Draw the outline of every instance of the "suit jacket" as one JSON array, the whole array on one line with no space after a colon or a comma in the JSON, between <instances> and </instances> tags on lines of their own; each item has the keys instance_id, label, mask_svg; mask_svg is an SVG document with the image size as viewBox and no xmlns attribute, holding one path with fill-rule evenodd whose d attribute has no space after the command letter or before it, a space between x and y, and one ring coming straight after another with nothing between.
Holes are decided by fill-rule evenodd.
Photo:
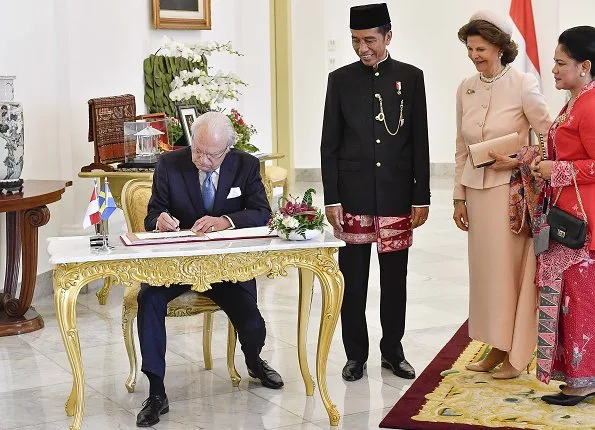
<instances>
[{"instance_id":1,"label":"suit jacket","mask_svg":"<svg viewBox=\"0 0 595 430\"><path fill-rule=\"evenodd\" d=\"M546 135L552 122L544 96L540 92L538 82L534 75L511 68L502 77L492 83L485 83L480 80L479 73L462 81L457 90L457 106L456 110L457 124L455 179L453 199L465 199L465 187L476 189L490 188L509 183L512 170L497 171L487 168L474 169L468 156L468 145L506 135L515 132L519 133L519 147L529 144L528 133L530 125L537 133Z\"/></svg>"},{"instance_id":2,"label":"suit jacket","mask_svg":"<svg viewBox=\"0 0 595 430\"><path fill-rule=\"evenodd\" d=\"M389 58L379 63L376 70L359 61L330 72L328 79L321 144L321 163L325 204L341 203L346 211L353 214L396 216L411 213L411 205L430 205L429 176L429 153L424 73L414 66ZM395 137L388 133L383 122L374 119L380 113L380 103L376 95L380 93L389 130L394 133L399 122L400 104L403 100L403 124ZM401 95L397 91L397 81L401 86Z\"/></svg>"},{"instance_id":3,"label":"suit jacket","mask_svg":"<svg viewBox=\"0 0 595 430\"><path fill-rule=\"evenodd\" d=\"M258 159L247 153L233 149L228 153L220 167L218 184L212 213L208 215L203 206L198 170L191 160L191 146L163 154L158 161L153 178L152 195L148 204L148 211L145 221L145 231L151 231L155 229L157 219L160 213L167 211L179 220L181 229L190 229L196 220L205 215L219 216L226 215L232 220L236 228L263 226L269 220L271 211L260 175ZM232 187L240 188L241 195L234 198L227 198Z\"/></svg>"}]
</instances>

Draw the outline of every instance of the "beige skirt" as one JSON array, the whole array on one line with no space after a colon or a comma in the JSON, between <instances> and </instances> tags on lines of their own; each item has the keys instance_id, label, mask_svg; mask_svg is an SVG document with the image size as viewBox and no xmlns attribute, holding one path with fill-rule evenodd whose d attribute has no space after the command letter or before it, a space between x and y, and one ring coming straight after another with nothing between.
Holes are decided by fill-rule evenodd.
<instances>
[{"instance_id":1,"label":"beige skirt","mask_svg":"<svg viewBox=\"0 0 595 430\"><path fill-rule=\"evenodd\" d=\"M530 361L536 345L538 314L537 290L534 283L536 264L532 238L525 234L517 235L511 232L509 224L509 184L482 190L466 188L466 197L469 223L468 240L470 293L469 307L469 336L504 351L508 351L510 363L518 370L525 368Z\"/></svg>"}]
</instances>

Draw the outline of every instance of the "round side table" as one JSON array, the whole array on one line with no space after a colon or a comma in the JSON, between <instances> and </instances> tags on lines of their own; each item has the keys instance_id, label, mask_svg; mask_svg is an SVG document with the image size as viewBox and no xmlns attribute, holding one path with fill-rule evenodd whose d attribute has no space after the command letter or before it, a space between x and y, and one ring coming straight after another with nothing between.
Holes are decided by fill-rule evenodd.
<instances>
[{"instance_id":1,"label":"round side table","mask_svg":"<svg viewBox=\"0 0 595 430\"><path fill-rule=\"evenodd\" d=\"M6 265L4 291L0 293L0 336L16 335L34 331L43 327L44 323L42 318L31 305L36 282L38 253L38 228L48 223L51 213L46 205L60 200L65 188L73 184L69 181L33 180L25 180L21 192L9 194L0 194L0 212L6 213ZM21 259L23 272L20 292L17 298L16 295Z\"/></svg>"}]
</instances>

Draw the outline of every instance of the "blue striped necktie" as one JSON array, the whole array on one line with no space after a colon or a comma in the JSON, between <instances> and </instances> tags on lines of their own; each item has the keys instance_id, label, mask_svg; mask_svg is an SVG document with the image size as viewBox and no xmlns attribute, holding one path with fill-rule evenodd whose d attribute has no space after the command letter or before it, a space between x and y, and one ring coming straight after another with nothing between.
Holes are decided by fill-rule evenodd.
<instances>
[{"instance_id":1,"label":"blue striped necktie","mask_svg":"<svg viewBox=\"0 0 595 430\"><path fill-rule=\"evenodd\" d=\"M213 172L206 172L206 177L202 185L201 190L204 208L208 213L212 213L214 203L216 190L214 185L212 176Z\"/></svg>"}]
</instances>

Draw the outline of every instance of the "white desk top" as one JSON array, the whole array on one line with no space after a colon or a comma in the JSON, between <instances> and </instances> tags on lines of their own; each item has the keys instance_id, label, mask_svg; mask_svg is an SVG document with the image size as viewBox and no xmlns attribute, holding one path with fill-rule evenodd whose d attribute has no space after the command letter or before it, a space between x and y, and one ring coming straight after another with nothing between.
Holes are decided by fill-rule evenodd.
<instances>
[{"instance_id":1,"label":"white desk top","mask_svg":"<svg viewBox=\"0 0 595 430\"><path fill-rule=\"evenodd\" d=\"M346 245L343 241L335 238L330 232L326 231L316 238L304 241L288 241L277 237L212 241L156 245L125 246L118 235L109 236L109 244L114 247L110 253L104 254L98 253L90 248L88 236L52 237L47 239L50 257L49 262L54 264L146 258L175 257L226 254L265 251L341 247Z\"/></svg>"}]
</instances>

